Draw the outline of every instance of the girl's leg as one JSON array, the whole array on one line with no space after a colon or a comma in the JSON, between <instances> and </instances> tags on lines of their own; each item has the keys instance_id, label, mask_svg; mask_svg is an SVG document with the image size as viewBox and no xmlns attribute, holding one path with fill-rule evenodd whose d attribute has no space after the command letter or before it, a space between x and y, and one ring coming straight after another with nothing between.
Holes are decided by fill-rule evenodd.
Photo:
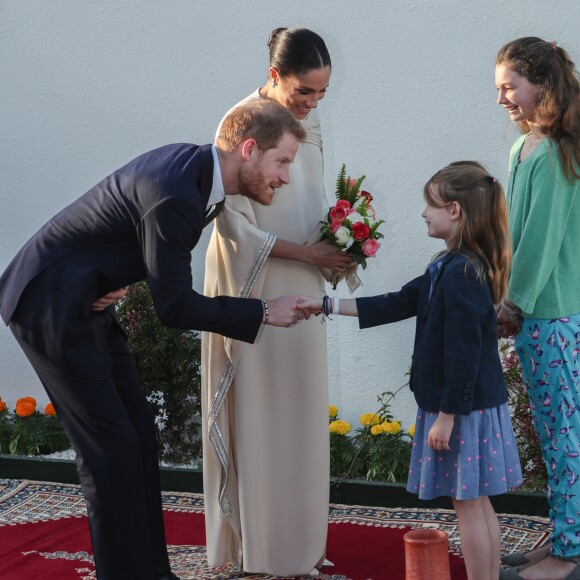
<instances>
[{"instance_id":1,"label":"girl's leg","mask_svg":"<svg viewBox=\"0 0 580 580\"><path fill-rule=\"evenodd\" d=\"M485 496L480 498L485 515L490 541L491 549L490 574L490 578L497 578L500 565L501 543L501 531L498 519L493 507L488 497Z\"/></svg>"},{"instance_id":2,"label":"girl's leg","mask_svg":"<svg viewBox=\"0 0 580 580\"><path fill-rule=\"evenodd\" d=\"M463 556L469 580L496 580L499 576L499 547L497 539L498 532L494 527L498 524L492 522L492 531L489 527L488 519L493 511L487 497L481 497L474 500L462 500L452 499L457 516Z\"/></svg>"}]
</instances>

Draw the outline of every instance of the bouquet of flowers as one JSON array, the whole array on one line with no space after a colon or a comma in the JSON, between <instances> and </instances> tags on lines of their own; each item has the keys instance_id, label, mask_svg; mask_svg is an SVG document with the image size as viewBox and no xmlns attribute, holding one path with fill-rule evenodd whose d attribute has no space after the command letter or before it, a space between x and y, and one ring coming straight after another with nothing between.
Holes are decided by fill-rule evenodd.
<instances>
[{"instance_id":1,"label":"bouquet of flowers","mask_svg":"<svg viewBox=\"0 0 580 580\"><path fill-rule=\"evenodd\" d=\"M367 259L375 256L380 246L379 239L385 237L377 230L384 220L376 220L375 212L371 205L373 198L369 192L360 189L365 176L355 179L346 176L346 167L344 163L337 177L336 204L331 207L321 227L322 238L330 240L340 250L350 254L357 264L366 269ZM355 269L344 276L340 276L334 272L322 271L335 290L339 281L345 278L351 294L361 285Z\"/></svg>"}]
</instances>

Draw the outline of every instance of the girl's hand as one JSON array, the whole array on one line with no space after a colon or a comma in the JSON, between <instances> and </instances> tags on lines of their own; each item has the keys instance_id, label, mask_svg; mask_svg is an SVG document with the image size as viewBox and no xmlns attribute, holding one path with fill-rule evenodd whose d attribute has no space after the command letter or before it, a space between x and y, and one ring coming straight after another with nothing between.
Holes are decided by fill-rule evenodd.
<instances>
[{"instance_id":1,"label":"girl's hand","mask_svg":"<svg viewBox=\"0 0 580 580\"><path fill-rule=\"evenodd\" d=\"M449 442L453 428L455 415L439 412L437 419L431 428L428 435L428 446L434 450L450 450Z\"/></svg>"},{"instance_id":2,"label":"girl's hand","mask_svg":"<svg viewBox=\"0 0 580 580\"><path fill-rule=\"evenodd\" d=\"M498 338L504 338L517 335L521 331L523 323L523 319L521 316L521 312L514 304L503 301L497 311Z\"/></svg>"},{"instance_id":3,"label":"girl's hand","mask_svg":"<svg viewBox=\"0 0 580 580\"><path fill-rule=\"evenodd\" d=\"M302 303L298 305L298 308L302 310L306 318L313 314L316 315L320 314L322 308L323 302L322 298L318 298L307 296L302 296Z\"/></svg>"}]
</instances>

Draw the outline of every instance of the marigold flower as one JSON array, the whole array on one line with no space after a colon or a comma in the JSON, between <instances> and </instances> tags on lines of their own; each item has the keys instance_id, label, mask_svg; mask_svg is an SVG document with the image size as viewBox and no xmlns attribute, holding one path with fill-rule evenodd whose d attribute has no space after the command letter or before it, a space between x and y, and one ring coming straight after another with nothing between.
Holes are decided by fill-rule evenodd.
<instances>
[{"instance_id":1,"label":"marigold flower","mask_svg":"<svg viewBox=\"0 0 580 580\"><path fill-rule=\"evenodd\" d=\"M409 435L413 438L415 433L415 423L414 423L409 427L408 431Z\"/></svg>"},{"instance_id":2,"label":"marigold flower","mask_svg":"<svg viewBox=\"0 0 580 580\"><path fill-rule=\"evenodd\" d=\"M397 422L383 422L382 425L384 432L388 433L393 434L399 433L401 430L401 425Z\"/></svg>"},{"instance_id":3,"label":"marigold flower","mask_svg":"<svg viewBox=\"0 0 580 580\"><path fill-rule=\"evenodd\" d=\"M381 418L375 413L365 413L360 416L360 423L365 427L377 425L381 422Z\"/></svg>"},{"instance_id":4,"label":"marigold flower","mask_svg":"<svg viewBox=\"0 0 580 580\"><path fill-rule=\"evenodd\" d=\"M328 412L329 418L335 418L338 414L338 410L337 406L330 404L328 407Z\"/></svg>"},{"instance_id":5,"label":"marigold flower","mask_svg":"<svg viewBox=\"0 0 580 580\"><path fill-rule=\"evenodd\" d=\"M18 404L23 403L34 405L32 406L36 407L37 402L35 398L31 397L24 397L16 400L16 405L20 405Z\"/></svg>"},{"instance_id":6,"label":"marigold flower","mask_svg":"<svg viewBox=\"0 0 580 580\"><path fill-rule=\"evenodd\" d=\"M341 420L337 420L330 423L329 427L329 431L336 434L345 435L351 431L351 426L349 422Z\"/></svg>"},{"instance_id":7,"label":"marigold flower","mask_svg":"<svg viewBox=\"0 0 580 580\"><path fill-rule=\"evenodd\" d=\"M53 416L56 415L56 411L52 403L48 403L46 406L44 411L45 415L49 416Z\"/></svg>"},{"instance_id":8,"label":"marigold flower","mask_svg":"<svg viewBox=\"0 0 580 580\"><path fill-rule=\"evenodd\" d=\"M15 414L20 417L25 417L33 415L35 412L35 405L29 402L25 401L17 402L15 410Z\"/></svg>"},{"instance_id":9,"label":"marigold flower","mask_svg":"<svg viewBox=\"0 0 580 580\"><path fill-rule=\"evenodd\" d=\"M6 409L6 404L0 397L0 413L5 411Z\"/></svg>"},{"instance_id":10,"label":"marigold flower","mask_svg":"<svg viewBox=\"0 0 580 580\"><path fill-rule=\"evenodd\" d=\"M384 429L382 424L376 424L378 425L373 425L371 428L371 434L374 435L378 435L384 433Z\"/></svg>"}]
</instances>

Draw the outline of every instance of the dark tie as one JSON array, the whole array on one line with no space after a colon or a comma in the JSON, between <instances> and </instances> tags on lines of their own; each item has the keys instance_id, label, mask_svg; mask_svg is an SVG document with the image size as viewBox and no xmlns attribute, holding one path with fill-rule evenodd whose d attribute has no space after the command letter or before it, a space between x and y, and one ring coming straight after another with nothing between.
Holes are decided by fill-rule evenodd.
<instances>
[{"instance_id":1,"label":"dark tie","mask_svg":"<svg viewBox=\"0 0 580 580\"><path fill-rule=\"evenodd\" d=\"M205 228L222 210L225 203L225 197L223 200L209 207L206 211L202 228Z\"/></svg>"}]
</instances>

